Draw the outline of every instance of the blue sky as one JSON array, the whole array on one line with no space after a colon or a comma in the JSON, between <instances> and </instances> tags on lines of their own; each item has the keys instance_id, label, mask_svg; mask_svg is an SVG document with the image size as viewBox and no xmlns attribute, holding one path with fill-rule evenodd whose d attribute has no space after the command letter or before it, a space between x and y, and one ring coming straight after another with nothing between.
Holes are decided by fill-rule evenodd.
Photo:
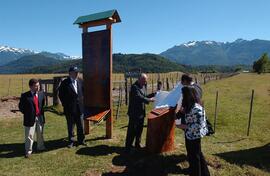
<instances>
[{"instance_id":1,"label":"blue sky","mask_svg":"<svg viewBox=\"0 0 270 176\"><path fill-rule=\"evenodd\" d=\"M81 30L78 26L73 24L77 17L108 10L117 9L122 21L123 22L112 25L113 33L113 53L153 53L158 54L175 45L195 40L212 40L224 42L228 41L231 42L239 38L250 40L255 39L261 39L270 40L270 0L2 0L0 7L0 45L6 45L14 47L31 49L39 51L62 52L70 55L81 56Z\"/></svg>"}]
</instances>

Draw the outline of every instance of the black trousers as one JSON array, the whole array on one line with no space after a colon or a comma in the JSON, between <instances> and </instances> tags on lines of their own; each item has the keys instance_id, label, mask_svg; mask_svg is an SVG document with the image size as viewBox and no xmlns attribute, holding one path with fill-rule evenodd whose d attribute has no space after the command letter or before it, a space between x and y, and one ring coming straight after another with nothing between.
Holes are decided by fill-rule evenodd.
<instances>
[{"instance_id":1,"label":"black trousers","mask_svg":"<svg viewBox=\"0 0 270 176\"><path fill-rule=\"evenodd\" d=\"M79 108L76 113L65 113L67 122L68 136L69 143L73 143L74 141L74 128L76 124L77 132L77 137L78 143L80 143L84 142L85 137L84 133L83 118L79 110Z\"/></svg>"},{"instance_id":2,"label":"black trousers","mask_svg":"<svg viewBox=\"0 0 270 176\"><path fill-rule=\"evenodd\" d=\"M141 118L129 117L128 130L127 128L126 142L125 146L128 151L131 148L134 141L135 138L135 147L138 147L140 145L141 141L141 136L143 131L144 119L145 118Z\"/></svg>"},{"instance_id":3,"label":"black trousers","mask_svg":"<svg viewBox=\"0 0 270 176\"><path fill-rule=\"evenodd\" d=\"M201 139L190 140L186 138L185 139L186 146L188 161L189 161L190 171L190 175L193 176L210 176L210 174L205 159L201 150Z\"/></svg>"}]
</instances>

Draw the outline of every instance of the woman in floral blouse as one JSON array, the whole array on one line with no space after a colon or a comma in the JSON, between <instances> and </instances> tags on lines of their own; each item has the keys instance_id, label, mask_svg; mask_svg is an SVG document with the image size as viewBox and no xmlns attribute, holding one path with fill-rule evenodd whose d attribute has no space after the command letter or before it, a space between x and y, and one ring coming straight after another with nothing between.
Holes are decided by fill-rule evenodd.
<instances>
[{"instance_id":1,"label":"woman in floral blouse","mask_svg":"<svg viewBox=\"0 0 270 176\"><path fill-rule=\"evenodd\" d=\"M206 119L205 112L203 108L199 103L199 100L197 100L196 95L196 91L193 87L189 86L186 86L182 88L183 99L182 102L182 108L180 111L185 114L184 123L185 124L177 125L178 128L181 128L185 130L185 140L188 160L189 162L189 169L190 175L195 176L206 176L210 175L205 159L201 150L201 138L205 136L207 132L206 123Z\"/></svg>"}]
</instances>

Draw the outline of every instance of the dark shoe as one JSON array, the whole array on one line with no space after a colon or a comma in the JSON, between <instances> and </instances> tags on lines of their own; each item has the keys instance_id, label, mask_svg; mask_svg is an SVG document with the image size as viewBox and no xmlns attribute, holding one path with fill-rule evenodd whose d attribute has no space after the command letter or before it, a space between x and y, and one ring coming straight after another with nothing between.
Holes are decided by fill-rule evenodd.
<instances>
[{"instance_id":1,"label":"dark shoe","mask_svg":"<svg viewBox=\"0 0 270 176\"><path fill-rule=\"evenodd\" d=\"M25 158L30 158L31 154L25 154Z\"/></svg>"},{"instance_id":2,"label":"dark shoe","mask_svg":"<svg viewBox=\"0 0 270 176\"><path fill-rule=\"evenodd\" d=\"M71 143L66 147L71 148L74 146L74 143Z\"/></svg>"},{"instance_id":3,"label":"dark shoe","mask_svg":"<svg viewBox=\"0 0 270 176\"><path fill-rule=\"evenodd\" d=\"M137 149L142 149L143 148L140 144L136 144L135 147Z\"/></svg>"},{"instance_id":4,"label":"dark shoe","mask_svg":"<svg viewBox=\"0 0 270 176\"><path fill-rule=\"evenodd\" d=\"M126 147L124 151L126 154L129 154L131 150L131 149Z\"/></svg>"},{"instance_id":5,"label":"dark shoe","mask_svg":"<svg viewBox=\"0 0 270 176\"><path fill-rule=\"evenodd\" d=\"M87 146L87 143L83 142L79 142L78 145Z\"/></svg>"},{"instance_id":6,"label":"dark shoe","mask_svg":"<svg viewBox=\"0 0 270 176\"><path fill-rule=\"evenodd\" d=\"M37 149L38 154L39 153L44 152L48 150L44 147L45 148Z\"/></svg>"},{"instance_id":7,"label":"dark shoe","mask_svg":"<svg viewBox=\"0 0 270 176\"><path fill-rule=\"evenodd\" d=\"M183 169L182 170L182 174L187 175L191 174L190 173L190 168L185 168Z\"/></svg>"}]
</instances>

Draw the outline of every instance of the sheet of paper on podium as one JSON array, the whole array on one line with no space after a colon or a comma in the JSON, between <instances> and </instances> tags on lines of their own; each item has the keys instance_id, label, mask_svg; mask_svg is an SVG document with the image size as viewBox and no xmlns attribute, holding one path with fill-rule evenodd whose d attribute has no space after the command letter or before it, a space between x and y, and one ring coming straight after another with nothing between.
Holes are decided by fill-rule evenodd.
<instances>
[{"instance_id":1,"label":"sheet of paper on podium","mask_svg":"<svg viewBox=\"0 0 270 176\"><path fill-rule=\"evenodd\" d=\"M181 92L182 87L183 87L181 83L178 83L174 89L168 92L169 91L158 91L155 97L155 101L156 100L154 105L154 109L161 108L166 108L175 107L178 103L181 107L182 99L182 90Z\"/></svg>"}]
</instances>

